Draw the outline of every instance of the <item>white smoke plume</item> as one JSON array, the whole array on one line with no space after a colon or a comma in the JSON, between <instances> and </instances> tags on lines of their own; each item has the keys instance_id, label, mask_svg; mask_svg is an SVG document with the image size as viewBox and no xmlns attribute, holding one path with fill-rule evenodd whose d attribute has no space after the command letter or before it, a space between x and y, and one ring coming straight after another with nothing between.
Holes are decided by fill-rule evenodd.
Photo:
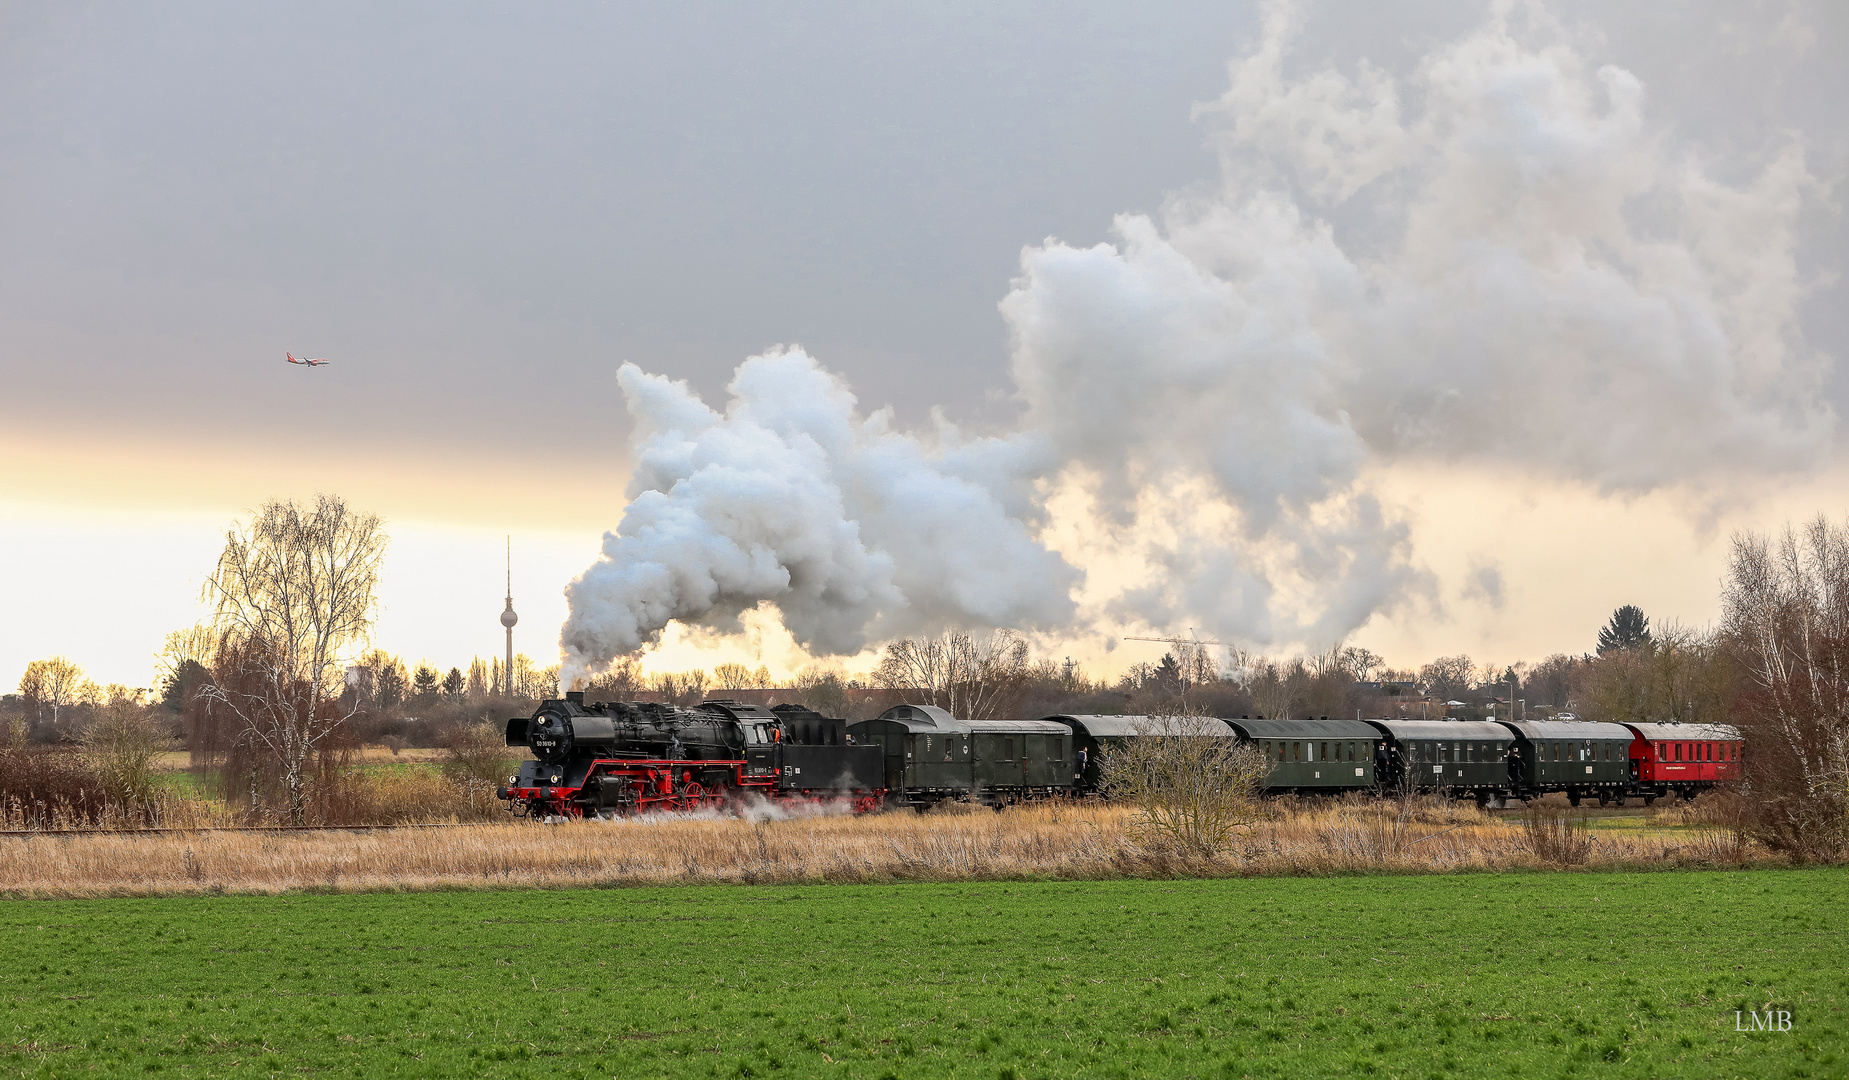
<instances>
[{"instance_id":1,"label":"white smoke plume","mask_svg":"<svg viewBox=\"0 0 1849 1080\"><path fill-rule=\"evenodd\" d=\"M1836 419L1819 397L1830 363L1803 339L1797 312L1808 288L1795 262L1798 210L1819 191L1795 134L1759 163L1710 163L1651 120L1647 88L1623 68L1588 64L1583 46L1539 7L1497 8L1482 27L1433 51L1402 78L1368 65L1288 76L1297 6L1270 4L1258 45L1230 65L1227 93L1198 111L1222 157L1221 184L1171 199L1160 216L1120 215L1114 243L1080 249L1052 240L1023 252L1021 276L1000 307L1010 326L1022 426L1008 438L964 439L946 424L925 436L894 431L885 413L859 419L847 389L798 351L754 357L740 368L723 416L676 385L626 366L619 378L637 425L632 501L599 562L569 589L568 671L650 643L671 618L723 627L759 601L775 604L798 642L820 653L852 652L885 636L954 624L1076 629L1076 624L1194 625L1253 642L1329 641L1430 588L1395 514L1369 490L1369 472L1407 463L1473 460L1625 494L1806 470L1828 452ZM1077 491L1092 523L1148 568L1142 579L1076 604L1083 578L1049 547L1049 499Z\"/></svg>"},{"instance_id":2,"label":"white smoke plume","mask_svg":"<svg viewBox=\"0 0 1849 1080\"><path fill-rule=\"evenodd\" d=\"M725 413L714 412L682 384L625 365L617 376L634 420L635 468L621 525L605 538L603 557L568 588L572 612L563 634L568 676L654 641L670 619L730 630L743 612L769 601L800 645L819 654L855 653L873 640L945 626L1061 625L1072 618L1075 571L1032 537L1040 513L1029 479L1046 464L1027 439L965 439L945 423L928 438L892 431L887 412L860 417L850 391L798 349L755 356L739 366Z\"/></svg>"}]
</instances>

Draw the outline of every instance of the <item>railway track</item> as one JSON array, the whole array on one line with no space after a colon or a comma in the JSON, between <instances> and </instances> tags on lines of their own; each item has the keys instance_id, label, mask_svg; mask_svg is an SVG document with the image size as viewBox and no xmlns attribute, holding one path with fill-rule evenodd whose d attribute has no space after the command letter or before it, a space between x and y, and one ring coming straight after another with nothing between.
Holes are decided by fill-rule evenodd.
<instances>
[{"instance_id":1,"label":"railway track","mask_svg":"<svg viewBox=\"0 0 1849 1080\"><path fill-rule=\"evenodd\" d=\"M433 829L459 829L498 826L506 822L492 822L325 826L301 825L243 826L182 828L159 827L153 828L13 830L0 830L0 837L37 838L63 838L112 835L133 835L138 836L219 833L363 833L402 830Z\"/></svg>"}]
</instances>

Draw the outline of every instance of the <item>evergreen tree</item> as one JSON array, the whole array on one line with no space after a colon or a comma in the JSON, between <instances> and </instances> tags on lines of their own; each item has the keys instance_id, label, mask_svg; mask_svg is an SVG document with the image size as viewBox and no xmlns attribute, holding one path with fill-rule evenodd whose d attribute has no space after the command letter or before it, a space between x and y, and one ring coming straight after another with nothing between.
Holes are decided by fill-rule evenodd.
<instances>
[{"instance_id":1,"label":"evergreen tree","mask_svg":"<svg viewBox=\"0 0 1849 1080\"><path fill-rule=\"evenodd\" d=\"M174 671L163 678L161 689L162 706L175 714L184 712L186 703L196 688L210 679L210 672L195 660L187 659L182 661Z\"/></svg>"},{"instance_id":2,"label":"evergreen tree","mask_svg":"<svg viewBox=\"0 0 1849 1080\"><path fill-rule=\"evenodd\" d=\"M398 706L404 699L405 681L402 666L394 664L382 668L378 671L376 679L376 693L378 704L387 709Z\"/></svg>"},{"instance_id":3,"label":"evergreen tree","mask_svg":"<svg viewBox=\"0 0 1849 1080\"><path fill-rule=\"evenodd\" d=\"M436 671L427 664L420 664L416 670L412 686L414 696L420 698L428 698L436 693L438 685L438 676Z\"/></svg>"},{"instance_id":4,"label":"evergreen tree","mask_svg":"<svg viewBox=\"0 0 1849 1080\"><path fill-rule=\"evenodd\" d=\"M1161 689L1173 691L1182 684L1182 674L1179 663L1173 653L1165 653L1153 673L1153 679Z\"/></svg>"},{"instance_id":5,"label":"evergreen tree","mask_svg":"<svg viewBox=\"0 0 1849 1080\"><path fill-rule=\"evenodd\" d=\"M1600 657L1610 652L1648 644L1652 641L1649 629L1649 621L1640 608L1634 605L1624 605L1615 610L1608 624L1598 632L1597 651Z\"/></svg>"},{"instance_id":6,"label":"evergreen tree","mask_svg":"<svg viewBox=\"0 0 1849 1080\"><path fill-rule=\"evenodd\" d=\"M459 699L463 694L466 684L465 678L459 668L452 667L443 680L441 688L446 695L453 699Z\"/></svg>"}]
</instances>

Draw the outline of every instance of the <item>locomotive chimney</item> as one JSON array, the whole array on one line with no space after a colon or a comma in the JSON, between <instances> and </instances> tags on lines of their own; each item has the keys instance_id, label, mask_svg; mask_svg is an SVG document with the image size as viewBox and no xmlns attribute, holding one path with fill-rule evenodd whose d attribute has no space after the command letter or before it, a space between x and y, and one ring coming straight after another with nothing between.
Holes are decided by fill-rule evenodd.
<instances>
[{"instance_id":1,"label":"locomotive chimney","mask_svg":"<svg viewBox=\"0 0 1849 1080\"><path fill-rule=\"evenodd\" d=\"M585 695L583 691L574 690L567 692L565 696L567 701L572 704L582 706L584 702Z\"/></svg>"}]
</instances>

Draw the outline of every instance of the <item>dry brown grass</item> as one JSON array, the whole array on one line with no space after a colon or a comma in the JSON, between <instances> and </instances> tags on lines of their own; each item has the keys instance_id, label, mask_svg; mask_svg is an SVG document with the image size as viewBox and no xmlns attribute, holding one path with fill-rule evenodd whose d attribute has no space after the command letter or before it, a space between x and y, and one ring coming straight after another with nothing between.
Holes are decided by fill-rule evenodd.
<instances>
[{"instance_id":1,"label":"dry brown grass","mask_svg":"<svg viewBox=\"0 0 1849 1080\"><path fill-rule=\"evenodd\" d=\"M439 748L407 747L396 750L389 746L378 744L364 744L351 752L351 760L356 764L409 763L439 763L445 759L445 751ZM168 751L155 755L151 766L159 771L172 772L184 771L192 767L192 755L185 751Z\"/></svg>"},{"instance_id":2,"label":"dry brown grass","mask_svg":"<svg viewBox=\"0 0 1849 1080\"><path fill-rule=\"evenodd\" d=\"M1270 817L1241 834L1230 851L1211 859L1184 859L1141 847L1130 839L1131 809L1099 804L1055 804L994 812L817 817L761 822L733 819L671 818L557 825L522 822L376 832L89 834L0 837L0 893L16 897L66 897L322 889L353 891L488 887L612 886L680 883L794 883L1498 871L1558 867L1530 849L1518 818L1498 819L1469 807L1424 800L1356 802L1317 805L1273 804ZM1717 832L1678 836L1595 837L1586 851L1584 868L1658 867L1770 860L1771 856Z\"/></svg>"}]
</instances>

